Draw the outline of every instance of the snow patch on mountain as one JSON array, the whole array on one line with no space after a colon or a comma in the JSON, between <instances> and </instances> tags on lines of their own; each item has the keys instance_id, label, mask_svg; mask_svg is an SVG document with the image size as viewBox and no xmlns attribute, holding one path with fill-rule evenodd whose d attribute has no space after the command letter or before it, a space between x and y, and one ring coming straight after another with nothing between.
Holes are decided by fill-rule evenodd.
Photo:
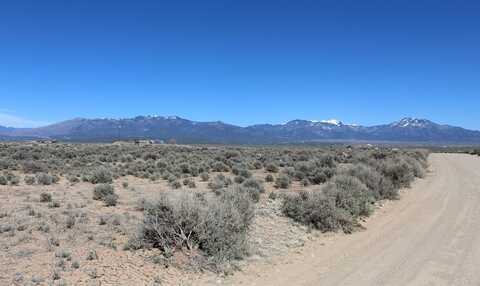
<instances>
[{"instance_id":1,"label":"snow patch on mountain","mask_svg":"<svg viewBox=\"0 0 480 286\"><path fill-rule=\"evenodd\" d=\"M323 123L339 126L343 124L340 120L334 119L330 119L326 120L322 120L319 122Z\"/></svg>"},{"instance_id":2,"label":"snow patch on mountain","mask_svg":"<svg viewBox=\"0 0 480 286\"><path fill-rule=\"evenodd\" d=\"M391 124L392 127L396 127L405 128L410 127L423 128L428 126L432 124L430 121L423 119L414 118L406 117L408 118L404 118L399 121L395 122Z\"/></svg>"}]
</instances>

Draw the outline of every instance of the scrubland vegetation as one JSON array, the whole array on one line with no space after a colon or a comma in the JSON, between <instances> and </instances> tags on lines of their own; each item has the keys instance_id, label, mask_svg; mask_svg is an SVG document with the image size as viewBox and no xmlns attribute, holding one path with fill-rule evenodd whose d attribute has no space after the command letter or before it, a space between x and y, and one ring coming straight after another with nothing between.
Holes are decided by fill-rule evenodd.
<instances>
[{"instance_id":1,"label":"scrubland vegetation","mask_svg":"<svg viewBox=\"0 0 480 286\"><path fill-rule=\"evenodd\" d=\"M358 153L346 164L337 169L334 176L323 186L316 190L288 194L285 198L282 209L285 215L297 221L314 227L322 231L334 231L340 229L346 232L351 232L357 223L358 218L368 216L372 210L372 204L378 200L398 198L398 190L403 187L408 187L415 177L423 177L427 164L427 153L422 151L406 152L374 152Z\"/></svg>"},{"instance_id":2,"label":"scrubland vegetation","mask_svg":"<svg viewBox=\"0 0 480 286\"><path fill-rule=\"evenodd\" d=\"M203 268L220 271L228 264L249 255L250 251L251 230L260 205L270 201L278 202L279 214L290 219L292 223L323 231L342 231L348 233L356 230L359 219L371 215L376 201L397 199L401 188L409 187L414 179L425 175L428 152L423 150L400 150L387 148L355 147L223 147L154 145L138 146L133 145L59 144L21 144L9 143L0 145L0 185L15 191L6 194L2 198L12 200L29 190L23 201L18 199L19 205L0 205L0 243L7 248L7 237L16 237L20 231L26 241L46 239L50 251L59 251L66 244L73 248L77 245L62 242L69 239L94 247L93 243L121 252L138 253L149 252L156 253L152 261L168 264L180 255L185 255ZM72 257L67 268L67 257L57 256L60 265L55 265L50 278L61 281L64 271L81 271L84 260L96 262L99 254L92 248L82 257ZM104 234L101 238L97 232Z\"/></svg>"},{"instance_id":3,"label":"scrubland vegetation","mask_svg":"<svg viewBox=\"0 0 480 286\"><path fill-rule=\"evenodd\" d=\"M471 151L470 154L480 156L480 149L475 149Z\"/></svg>"},{"instance_id":4,"label":"scrubland vegetation","mask_svg":"<svg viewBox=\"0 0 480 286\"><path fill-rule=\"evenodd\" d=\"M480 148L477 144L476 146L433 146L429 147L429 151L436 153L463 153L478 156L480 156Z\"/></svg>"}]
</instances>

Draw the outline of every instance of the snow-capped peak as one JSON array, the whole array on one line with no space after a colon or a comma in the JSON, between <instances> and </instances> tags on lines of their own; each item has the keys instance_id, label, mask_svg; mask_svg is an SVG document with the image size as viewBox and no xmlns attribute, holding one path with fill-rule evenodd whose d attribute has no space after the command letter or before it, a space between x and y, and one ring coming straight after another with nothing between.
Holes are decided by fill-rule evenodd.
<instances>
[{"instance_id":1,"label":"snow-capped peak","mask_svg":"<svg viewBox=\"0 0 480 286\"><path fill-rule=\"evenodd\" d=\"M330 119L326 120L322 120L319 122L329 124L337 126L339 126L343 124L340 120L334 119Z\"/></svg>"},{"instance_id":2,"label":"snow-capped peak","mask_svg":"<svg viewBox=\"0 0 480 286\"><path fill-rule=\"evenodd\" d=\"M410 127L425 127L431 123L430 121L423 119L413 118L408 117L404 118L399 121L392 123L392 126L397 127L403 127L401 128Z\"/></svg>"},{"instance_id":3,"label":"snow-capped peak","mask_svg":"<svg viewBox=\"0 0 480 286\"><path fill-rule=\"evenodd\" d=\"M328 128L335 126L342 126L344 125L341 121L336 119L322 120L304 120L296 119L298 120L293 120L281 125L298 125L296 126L303 125L315 126L330 127Z\"/></svg>"}]
</instances>

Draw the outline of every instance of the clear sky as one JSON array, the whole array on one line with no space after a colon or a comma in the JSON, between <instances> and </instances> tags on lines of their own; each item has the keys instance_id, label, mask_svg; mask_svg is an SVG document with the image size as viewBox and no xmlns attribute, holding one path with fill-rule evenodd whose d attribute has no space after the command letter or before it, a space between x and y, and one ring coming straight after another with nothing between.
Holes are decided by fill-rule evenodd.
<instances>
[{"instance_id":1,"label":"clear sky","mask_svg":"<svg viewBox=\"0 0 480 286\"><path fill-rule=\"evenodd\" d=\"M131 117L137 115L176 115L198 121L220 120L244 126L255 123L281 123L293 119L323 119L338 118L345 122L369 125L394 121L406 116L419 117L480 130L480 1L408 1L276 0L160 1L85 0L79 1L17 0L0 2L0 125L35 126L76 117Z\"/></svg>"}]
</instances>

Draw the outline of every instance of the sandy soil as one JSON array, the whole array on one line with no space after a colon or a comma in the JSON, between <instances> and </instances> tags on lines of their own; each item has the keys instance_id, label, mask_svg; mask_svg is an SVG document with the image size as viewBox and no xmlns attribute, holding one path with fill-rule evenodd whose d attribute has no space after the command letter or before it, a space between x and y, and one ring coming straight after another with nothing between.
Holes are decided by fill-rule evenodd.
<instances>
[{"instance_id":1,"label":"sandy soil","mask_svg":"<svg viewBox=\"0 0 480 286\"><path fill-rule=\"evenodd\" d=\"M65 180L53 186L0 186L0 227L13 226L13 230L0 233L0 285L268 285L463 285L480 285L480 208L480 157L466 155L434 154L430 156L431 170L426 178L415 182L412 189L403 190L401 200L385 202L364 224L365 230L349 235L330 233L311 232L279 214L279 200L262 199L258 207L256 220L252 232L252 256L238 263L239 271L232 276L221 276L211 273L197 273L177 264L167 267L154 261L159 255L158 251L123 251L122 247L140 220L142 212L136 208L140 199L153 200L159 193L170 189L165 181L154 182L128 177L115 182L116 191L120 197L119 204L113 208L104 207L103 203L92 200L92 185L83 182L71 187ZM38 200L41 192L51 193L54 201L61 203L58 208L51 208ZM67 228L67 219L70 215L76 217L76 224ZM206 183L197 181L197 191L206 190ZM89 261L88 256L93 249L99 257ZM59 280L52 279L55 269L59 271ZM268 193L274 189L270 182L266 187ZM128 188L121 187L124 181L130 182ZM69 257L61 257L64 251L69 253ZM74 267L74 262L79 262L79 267ZM266 174L255 174L263 178Z\"/></svg>"},{"instance_id":2,"label":"sandy soil","mask_svg":"<svg viewBox=\"0 0 480 286\"><path fill-rule=\"evenodd\" d=\"M431 170L427 177L414 183L413 188L402 192L401 200L388 203L364 223L366 230L349 235L334 234L326 235L307 243L303 249L282 257L274 264L253 263L228 279L204 282L228 285L323 285L476 285L480 284L480 157L456 154L434 154L430 156Z\"/></svg>"},{"instance_id":3,"label":"sandy soil","mask_svg":"<svg viewBox=\"0 0 480 286\"><path fill-rule=\"evenodd\" d=\"M160 250L126 251L122 248L136 230L144 213L138 208L140 200L153 201L158 197L159 192L173 191L166 181L162 180L154 182L129 176L114 181L115 191L119 196L119 201L116 207L105 207L103 202L92 200L93 185L89 183L79 183L72 185L64 178L57 184L48 186L26 185L23 179L24 174L16 173L22 178L19 186L0 186L0 285L149 285L197 285L198 272L197 265L188 263L186 258L181 253L164 266ZM306 228L292 224L291 220L281 215L279 209L280 200L272 201L265 194L257 206L256 220L252 228L252 255L246 260L238 261L238 267L243 267L252 261L263 260L285 255L293 248L301 248L307 240L311 239L311 234L306 232ZM211 192L206 183L195 177L197 188L192 189L183 186L186 190L198 192ZM51 194L53 201L58 203L58 207L50 207L50 204L39 200L41 192ZM265 183L266 193L276 191L272 183ZM67 226L68 217L75 217L75 225ZM258 179L263 179L266 173L258 172L253 175ZM94 250L98 257L92 260L88 259L89 254ZM291 190L301 190L299 182L295 182ZM218 279L218 275L210 273L214 280ZM272 240L271 237L282 237L282 240ZM124 182L129 182L127 187L122 186ZM69 255L62 258L64 252ZM56 272L58 277L54 278Z\"/></svg>"}]
</instances>

